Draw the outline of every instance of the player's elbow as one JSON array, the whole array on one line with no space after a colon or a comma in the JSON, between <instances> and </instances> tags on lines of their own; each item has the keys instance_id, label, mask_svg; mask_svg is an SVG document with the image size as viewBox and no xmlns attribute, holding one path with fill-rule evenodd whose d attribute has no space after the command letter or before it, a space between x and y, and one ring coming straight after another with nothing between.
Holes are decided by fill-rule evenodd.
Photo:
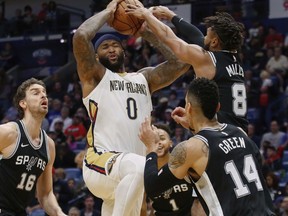
<instances>
[{"instance_id":1,"label":"player's elbow","mask_svg":"<svg viewBox=\"0 0 288 216\"><path fill-rule=\"evenodd\" d=\"M78 28L75 32L73 36L73 44L77 43L79 41L87 40L87 37L88 35L84 29L80 28Z\"/></svg>"}]
</instances>

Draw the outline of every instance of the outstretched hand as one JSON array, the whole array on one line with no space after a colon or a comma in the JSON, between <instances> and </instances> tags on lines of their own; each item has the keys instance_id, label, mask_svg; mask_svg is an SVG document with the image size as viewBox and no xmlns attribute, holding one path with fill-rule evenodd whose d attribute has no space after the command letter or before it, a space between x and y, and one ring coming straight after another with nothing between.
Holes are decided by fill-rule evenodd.
<instances>
[{"instance_id":1,"label":"outstretched hand","mask_svg":"<svg viewBox=\"0 0 288 216\"><path fill-rule=\"evenodd\" d=\"M189 127L189 123L187 115L185 109L182 107L177 107L172 111L171 116L175 121L176 123L181 124L184 128L188 129Z\"/></svg>"},{"instance_id":2,"label":"outstretched hand","mask_svg":"<svg viewBox=\"0 0 288 216\"><path fill-rule=\"evenodd\" d=\"M167 20L171 21L172 19L176 14L167 7L165 6L152 6L154 7L150 7L149 9L156 18L160 20Z\"/></svg>"},{"instance_id":3,"label":"outstretched hand","mask_svg":"<svg viewBox=\"0 0 288 216\"><path fill-rule=\"evenodd\" d=\"M143 123L141 123L141 126L139 131L139 135L138 135L140 139L145 145L147 147L147 151L149 152L156 151L157 149L157 143L159 142L160 138L158 133L158 129L155 126L151 125L151 117L147 117Z\"/></svg>"},{"instance_id":4,"label":"outstretched hand","mask_svg":"<svg viewBox=\"0 0 288 216\"><path fill-rule=\"evenodd\" d=\"M137 2L136 5L131 4L127 4L127 8L125 10L126 14L135 16L136 17L140 19L145 19L144 15L146 14L144 13L152 13L146 8L145 8L141 2Z\"/></svg>"},{"instance_id":5,"label":"outstretched hand","mask_svg":"<svg viewBox=\"0 0 288 216\"><path fill-rule=\"evenodd\" d=\"M114 19L114 14L117 8L117 5L122 1L124 0L113 0L107 5L106 10L110 10L111 11L111 15L107 21L108 25L110 25L111 27L112 22Z\"/></svg>"}]
</instances>

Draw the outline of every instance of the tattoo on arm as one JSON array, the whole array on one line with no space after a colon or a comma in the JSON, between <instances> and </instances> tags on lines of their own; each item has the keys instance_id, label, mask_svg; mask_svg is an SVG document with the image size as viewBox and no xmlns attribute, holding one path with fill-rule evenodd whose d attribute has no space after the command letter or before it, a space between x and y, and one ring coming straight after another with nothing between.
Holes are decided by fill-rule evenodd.
<instances>
[{"instance_id":1,"label":"tattoo on arm","mask_svg":"<svg viewBox=\"0 0 288 216\"><path fill-rule=\"evenodd\" d=\"M161 52L165 59L169 61L175 61L177 60L174 54L171 50L170 48L169 48L157 38L155 36L151 31L147 30L142 33L142 37L150 43L157 49Z\"/></svg>"},{"instance_id":2,"label":"tattoo on arm","mask_svg":"<svg viewBox=\"0 0 288 216\"><path fill-rule=\"evenodd\" d=\"M180 143L175 147L171 153L168 165L169 165L170 168L175 168L179 167L185 163L186 159L187 148L186 147L186 142L181 142L183 143Z\"/></svg>"}]
</instances>

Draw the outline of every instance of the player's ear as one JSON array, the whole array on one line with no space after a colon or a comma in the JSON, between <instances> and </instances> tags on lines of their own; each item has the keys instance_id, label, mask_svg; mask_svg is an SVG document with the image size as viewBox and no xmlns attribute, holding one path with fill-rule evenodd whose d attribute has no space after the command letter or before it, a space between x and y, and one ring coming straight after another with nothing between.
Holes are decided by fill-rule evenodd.
<instances>
[{"instance_id":1,"label":"player's ear","mask_svg":"<svg viewBox=\"0 0 288 216\"><path fill-rule=\"evenodd\" d=\"M95 57L97 61L99 61L99 57L97 53L95 53Z\"/></svg>"},{"instance_id":2,"label":"player's ear","mask_svg":"<svg viewBox=\"0 0 288 216\"><path fill-rule=\"evenodd\" d=\"M24 109L25 109L27 104L25 100L21 100L19 103L20 107Z\"/></svg>"},{"instance_id":3,"label":"player's ear","mask_svg":"<svg viewBox=\"0 0 288 216\"><path fill-rule=\"evenodd\" d=\"M216 113L220 110L221 106L222 105L218 102L217 108L216 109Z\"/></svg>"}]
</instances>

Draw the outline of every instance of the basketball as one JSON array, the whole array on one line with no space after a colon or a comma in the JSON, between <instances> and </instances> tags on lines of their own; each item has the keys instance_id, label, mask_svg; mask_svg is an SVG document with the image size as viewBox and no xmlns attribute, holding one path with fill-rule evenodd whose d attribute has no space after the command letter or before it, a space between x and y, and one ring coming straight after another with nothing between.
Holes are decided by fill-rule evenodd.
<instances>
[{"instance_id":1,"label":"basketball","mask_svg":"<svg viewBox=\"0 0 288 216\"><path fill-rule=\"evenodd\" d=\"M140 4L142 3L137 0L122 0L117 6L116 10L114 14L114 20L112 21L111 28L112 26L115 30L124 35L135 35L136 33L140 28L144 20L141 20L134 16L125 14L125 10L127 7L127 3L131 4L136 5L136 3Z\"/></svg>"}]
</instances>

